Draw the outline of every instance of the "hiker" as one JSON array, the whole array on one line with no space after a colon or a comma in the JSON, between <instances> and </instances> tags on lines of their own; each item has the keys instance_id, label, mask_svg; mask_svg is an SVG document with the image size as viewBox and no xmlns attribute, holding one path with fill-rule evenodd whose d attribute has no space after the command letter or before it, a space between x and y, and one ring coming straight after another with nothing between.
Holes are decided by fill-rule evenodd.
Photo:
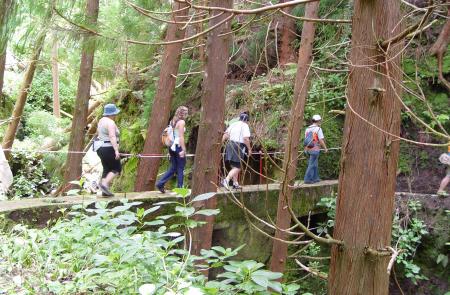
<instances>
[{"instance_id":1,"label":"hiker","mask_svg":"<svg viewBox=\"0 0 450 295\"><path fill-rule=\"evenodd\" d=\"M439 188L437 192L437 195L441 196L445 196L446 198L450 194L445 191L446 187L450 182L450 144L448 147L448 151L446 154L442 154L439 158L440 162L447 165L446 174L446 175L442 180L440 184Z\"/></svg>"},{"instance_id":2,"label":"hiker","mask_svg":"<svg viewBox=\"0 0 450 295\"><path fill-rule=\"evenodd\" d=\"M6 159L3 151L1 145L0 146L0 200L6 200L6 194L13 181L13 176L9 165L7 160Z\"/></svg>"},{"instance_id":3,"label":"hiker","mask_svg":"<svg viewBox=\"0 0 450 295\"><path fill-rule=\"evenodd\" d=\"M101 195L111 197L115 195L109 191L111 183L116 176L119 175L122 169L120 161L119 144L119 131L114 120L115 120L116 116L120 111L114 104L107 104L104 108L103 117L98 121L97 136L93 144L93 150L96 151L98 156L100 157L103 168L102 177L98 185L103 194Z\"/></svg>"},{"instance_id":4,"label":"hiker","mask_svg":"<svg viewBox=\"0 0 450 295\"><path fill-rule=\"evenodd\" d=\"M305 147L305 151L309 156L309 160L307 169L305 174L304 181L305 184L310 184L315 183L321 181L319 177L318 164L318 160L320 152L320 147L322 146L325 152L328 152L324 139L323 130L322 132L321 124L322 120L321 116L316 114L312 118L312 124L306 129L305 134L305 141L304 143Z\"/></svg>"},{"instance_id":5,"label":"hiker","mask_svg":"<svg viewBox=\"0 0 450 295\"><path fill-rule=\"evenodd\" d=\"M229 163L232 169L229 172L225 179L223 179L222 184L225 188L229 189L229 184L230 180L233 180L233 189L239 189L238 176L241 170L241 163L251 156L250 138L251 134L248 124L249 116L246 112L240 114L239 121L233 123L226 129L221 142L228 140L225 150L225 161Z\"/></svg>"},{"instance_id":6,"label":"hiker","mask_svg":"<svg viewBox=\"0 0 450 295\"><path fill-rule=\"evenodd\" d=\"M160 192L165 193L165 185L176 173L177 177L177 188L182 188L184 179L184 170L186 163L186 153L185 136L184 138L185 130L185 120L188 115L188 108L184 106L179 106L176 111L175 114L170 122L171 129L173 133L173 143L169 148L170 162L170 166L169 168L156 184L156 186Z\"/></svg>"}]
</instances>

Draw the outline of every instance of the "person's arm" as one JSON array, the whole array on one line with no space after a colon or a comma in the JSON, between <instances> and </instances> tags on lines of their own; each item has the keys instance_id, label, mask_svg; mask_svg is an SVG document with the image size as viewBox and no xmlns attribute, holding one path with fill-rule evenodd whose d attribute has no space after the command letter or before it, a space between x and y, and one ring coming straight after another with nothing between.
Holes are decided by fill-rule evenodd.
<instances>
[{"instance_id":1,"label":"person's arm","mask_svg":"<svg viewBox=\"0 0 450 295\"><path fill-rule=\"evenodd\" d=\"M228 140L230 136L228 132L226 130L225 133L223 135L222 139L222 143L223 143Z\"/></svg>"},{"instance_id":2,"label":"person's arm","mask_svg":"<svg viewBox=\"0 0 450 295\"><path fill-rule=\"evenodd\" d=\"M328 151L327 147L325 143L324 139L319 139L319 142L320 144L323 148L325 153L329 152Z\"/></svg>"},{"instance_id":3,"label":"person's arm","mask_svg":"<svg viewBox=\"0 0 450 295\"><path fill-rule=\"evenodd\" d=\"M181 156L179 157L185 157L186 153L186 149L184 137L185 123L185 121L184 120L180 120L177 124L176 128L177 128L179 136L179 143L182 149L182 150L179 155Z\"/></svg>"},{"instance_id":4,"label":"person's arm","mask_svg":"<svg viewBox=\"0 0 450 295\"><path fill-rule=\"evenodd\" d=\"M117 141L116 132L117 127L113 121L109 121L108 124L107 129L108 127L108 134L110 142L114 149L115 153L115 158L118 159L120 158L119 150L119 146Z\"/></svg>"},{"instance_id":5,"label":"person's arm","mask_svg":"<svg viewBox=\"0 0 450 295\"><path fill-rule=\"evenodd\" d=\"M318 135L319 143L322 147L323 148L325 153L329 152L328 151L327 147L325 143L324 136L322 129L319 127Z\"/></svg>"},{"instance_id":6,"label":"person's arm","mask_svg":"<svg viewBox=\"0 0 450 295\"><path fill-rule=\"evenodd\" d=\"M250 143L250 138L248 137L244 137L244 144L246 145L248 152L248 156L249 158L252 154Z\"/></svg>"}]
</instances>

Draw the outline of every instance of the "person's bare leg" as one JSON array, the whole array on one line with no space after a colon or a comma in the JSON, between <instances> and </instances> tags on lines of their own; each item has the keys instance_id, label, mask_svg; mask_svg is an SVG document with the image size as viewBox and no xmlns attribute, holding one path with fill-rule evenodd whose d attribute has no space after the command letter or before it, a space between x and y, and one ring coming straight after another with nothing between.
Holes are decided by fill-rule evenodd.
<instances>
[{"instance_id":1,"label":"person's bare leg","mask_svg":"<svg viewBox=\"0 0 450 295\"><path fill-rule=\"evenodd\" d=\"M438 192L444 192L446 187L450 181L450 176L447 176L443 178L441 182L440 186L438 190Z\"/></svg>"},{"instance_id":2,"label":"person's bare leg","mask_svg":"<svg viewBox=\"0 0 450 295\"><path fill-rule=\"evenodd\" d=\"M231 179L233 180L233 184L237 184L238 182L238 176L240 172L241 169L239 168L234 167L229 173L227 177L227 181L229 181Z\"/></svg>"},{"instance_id":3,"label":"person's bare leg","mask_svg":"<svg viewBox=\"0 0 450 295\"><path fill-rule=\"evenodd\" d=\"M111 172L110 171L104 179L102 179L102 184L108 188L109 188L112 181L117 175L117 173Z\"/></svg>"}]
</instances>

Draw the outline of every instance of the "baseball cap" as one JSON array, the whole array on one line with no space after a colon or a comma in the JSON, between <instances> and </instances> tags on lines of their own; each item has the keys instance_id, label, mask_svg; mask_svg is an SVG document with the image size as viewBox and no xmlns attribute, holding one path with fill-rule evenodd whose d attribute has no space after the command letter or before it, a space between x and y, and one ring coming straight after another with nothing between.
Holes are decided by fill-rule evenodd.
<instances>
[{"instance_id":1,"label":"baseball cap","mask_svg":"<svg viewBox=\"0 0 450 295\"><path fill-rule=\"evenodd\" d=\"M313 115L312 120L315 121L320 121L322 119L320 115L316 114L317 115Z\"/></svg>"}]
</instances>

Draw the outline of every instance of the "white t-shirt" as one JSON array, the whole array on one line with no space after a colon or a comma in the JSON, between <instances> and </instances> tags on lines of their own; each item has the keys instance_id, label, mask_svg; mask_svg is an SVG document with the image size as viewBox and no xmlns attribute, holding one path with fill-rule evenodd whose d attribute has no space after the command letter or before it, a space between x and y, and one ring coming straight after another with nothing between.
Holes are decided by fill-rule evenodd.
<instances>
[{"instance_id":1,"label":"white t-shirt","mask_svg":"<svg viewBox=\"0 0 450 295\"><path fill-rule=\"evenodd\" d=\"M229 140L241 143L244 143L244 138L248 138L251 136L250 131L248 124L242 121L238 121L233 123L228 127L226 131L229 135Z\"/></svg>"},{"instance_id":2,"label":"white t-shirt","mask_svg":"<svg viewBox=\"0 0 450 295\"><path fill-rule=\"evenodd\" d=\"M305 135L306 138L306 134L311 131L314 133L317 133L318 137L319 140L323 140L324 138L323 132L321 127L318 126L314 124L312 124L307 129L306 128Z\"/></svg>"},{"instance_id":3,"label":"white t-shirt","mask_svg":"<svg viewBox=\"0 0 450 295\"><path fill-rule=\"evenodd\" d=\"M6 196L5 195L8 189L11 185L13 181L13 176L9 166L8 162L5 157L1 145L0 148L0 200L5 200Z\"/></svg>"}]
</instances>

